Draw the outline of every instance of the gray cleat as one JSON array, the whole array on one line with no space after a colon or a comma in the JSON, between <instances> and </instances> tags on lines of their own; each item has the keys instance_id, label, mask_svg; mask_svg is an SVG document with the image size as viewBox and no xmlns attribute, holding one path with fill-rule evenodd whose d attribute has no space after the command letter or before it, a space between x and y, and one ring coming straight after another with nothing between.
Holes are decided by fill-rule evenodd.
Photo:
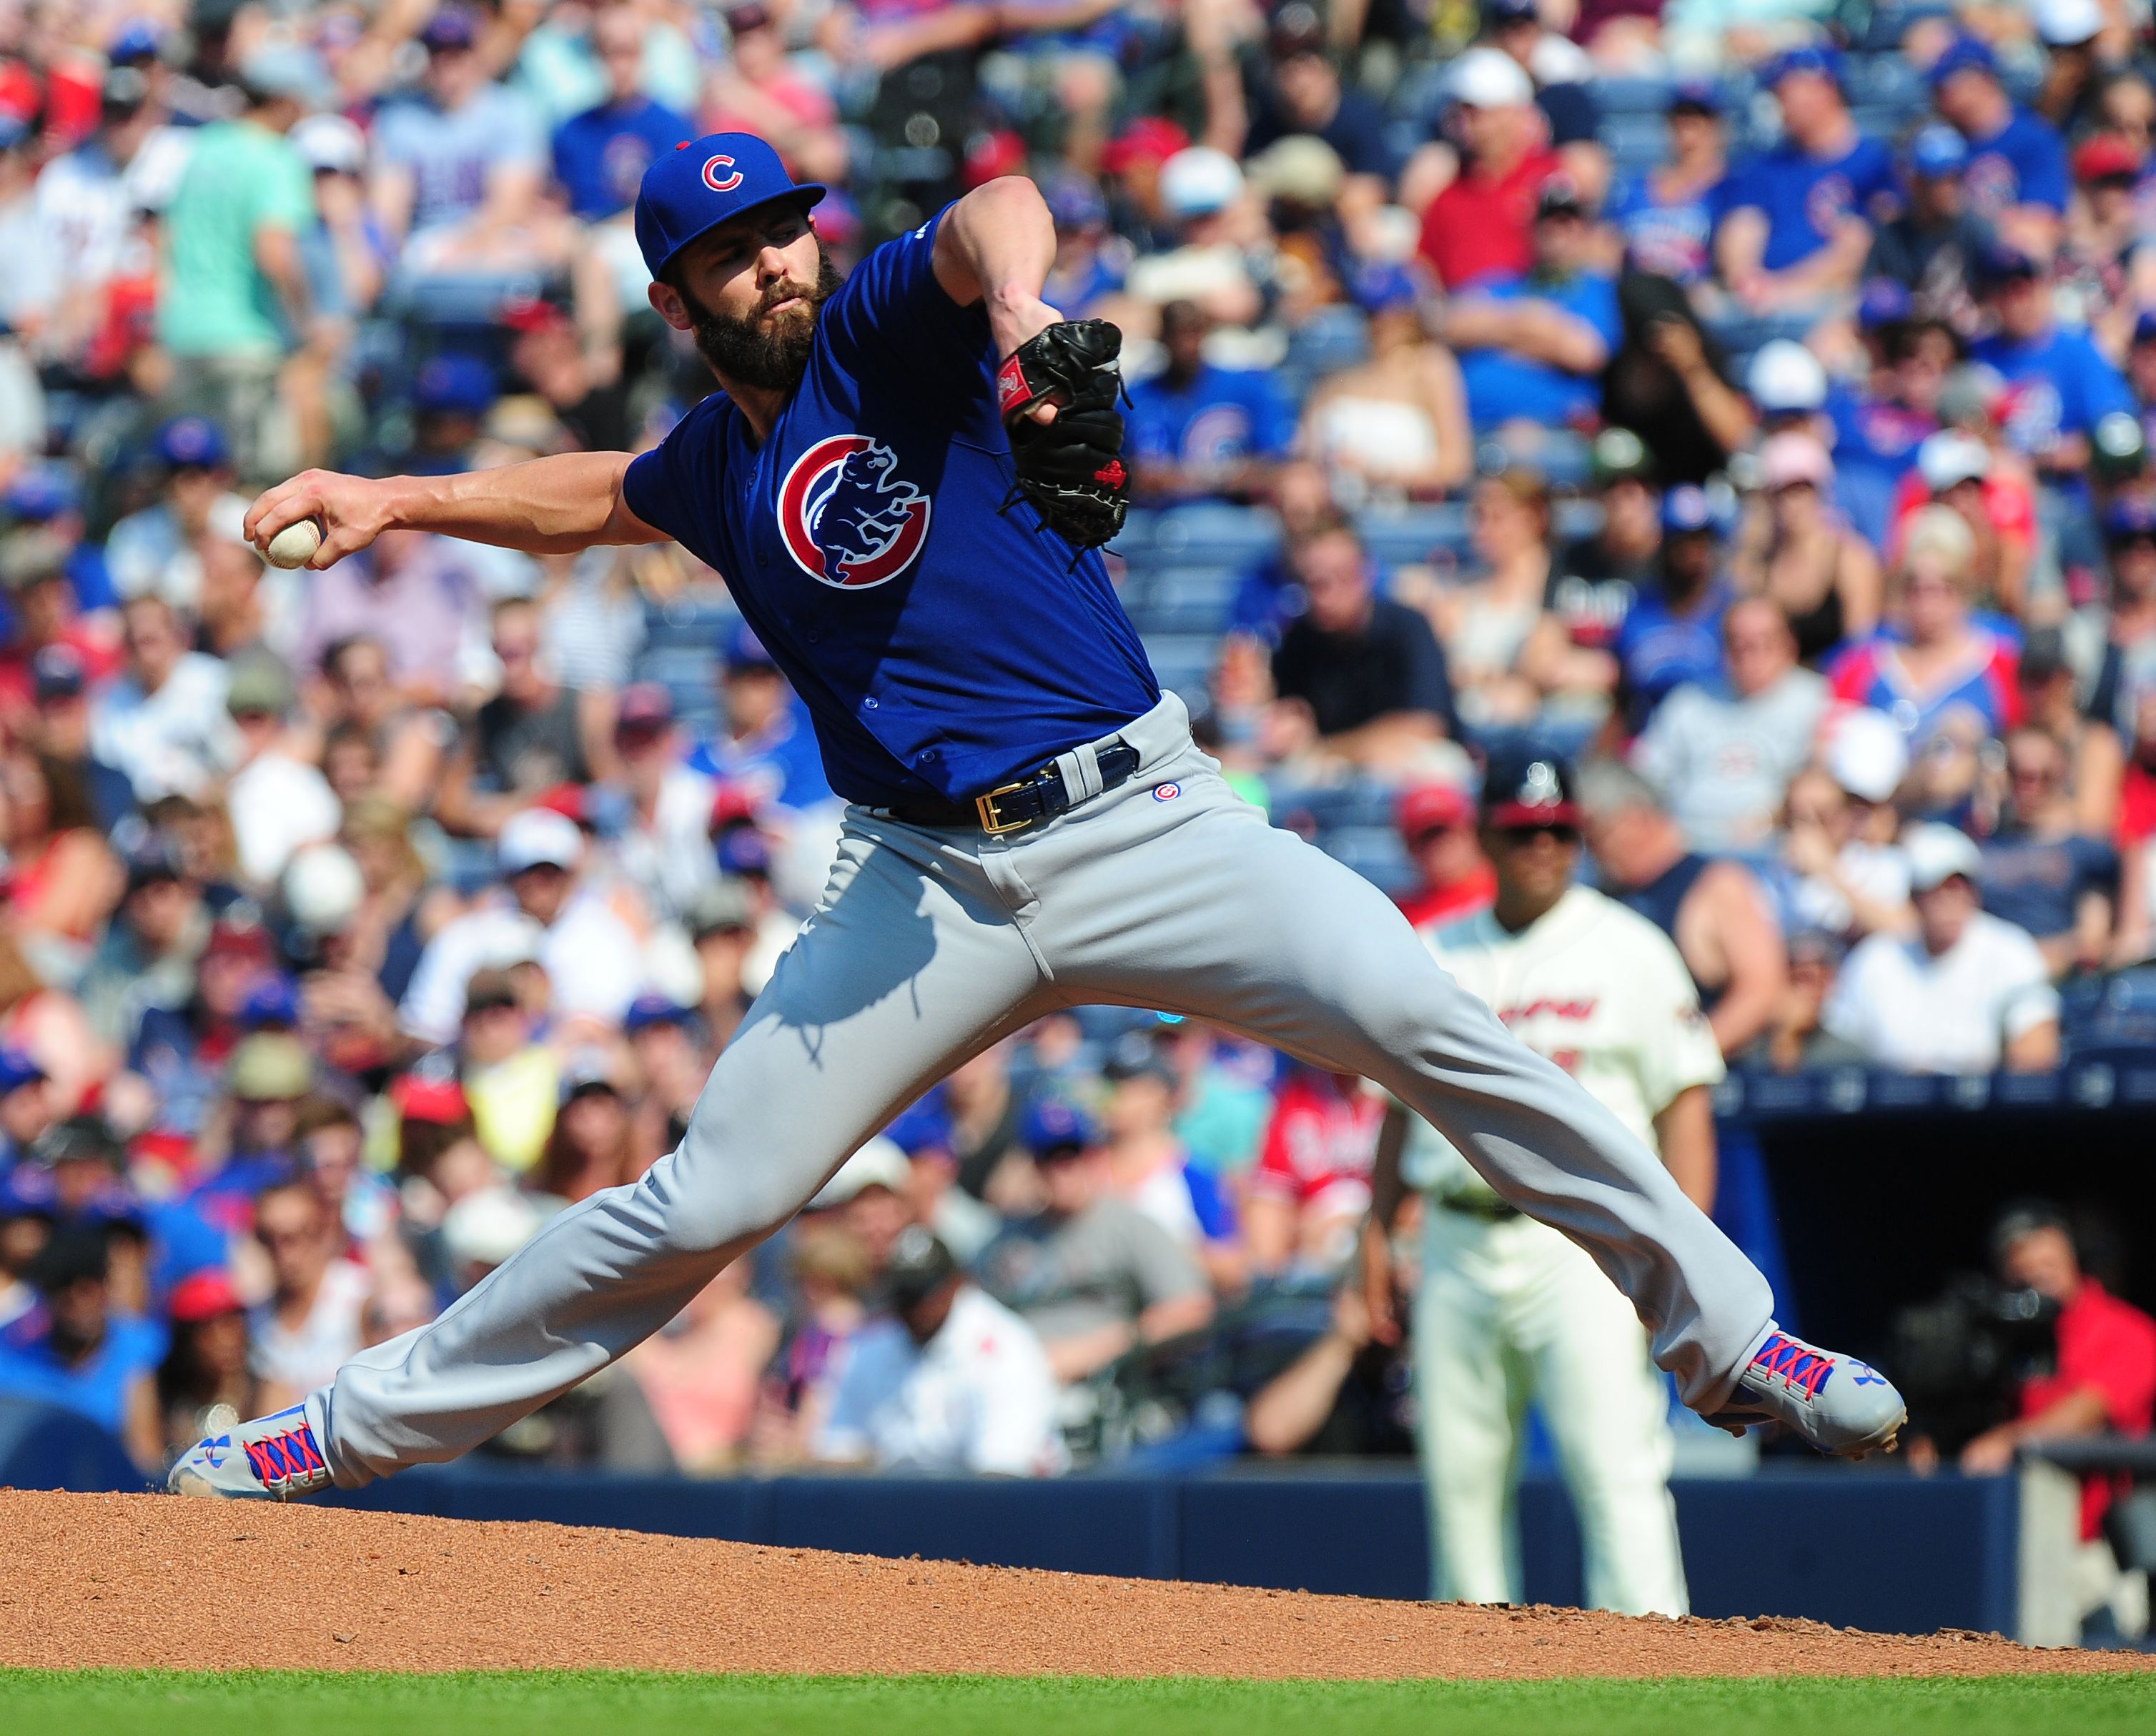
<instances>
[{"instance_id":1,"label":"gray cleat","mask_svg":"<svg viewBox=\"0 0 2156 1736\"><path fill-rule=\"evenodd\" d=\"M1892 1450L1907 1417L1906 1404L1887 1378L1859 1360L1832 1354L1773 1326L1767 1339L1741 1374L1727 1404L1707 1420L1737 1435L1753 1422L1779 1421L1823 1454L1860 1459L1875 1450Z\"/></svg>"}]
</instances>

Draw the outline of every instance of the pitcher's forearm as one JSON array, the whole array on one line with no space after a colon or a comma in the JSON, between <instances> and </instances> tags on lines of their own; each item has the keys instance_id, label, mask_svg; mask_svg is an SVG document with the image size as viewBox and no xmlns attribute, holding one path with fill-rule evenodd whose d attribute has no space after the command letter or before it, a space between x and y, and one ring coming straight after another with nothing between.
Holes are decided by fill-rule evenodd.
<instances>
[{"instance_id":1,"label":"pitcher's forearm","mask_svg":"<svg viewBox=\"0 0 2156 1736\"><path fill-rule=\"evenodd\" d=\"M385 479L387 525L425 530L536 554L573 552L599 543L633 543L658 540L657 535L627 510L620 489L631 455L619 452L554 455L486 470L433 477L397 477Z\"/></svg>"}]
</instances>

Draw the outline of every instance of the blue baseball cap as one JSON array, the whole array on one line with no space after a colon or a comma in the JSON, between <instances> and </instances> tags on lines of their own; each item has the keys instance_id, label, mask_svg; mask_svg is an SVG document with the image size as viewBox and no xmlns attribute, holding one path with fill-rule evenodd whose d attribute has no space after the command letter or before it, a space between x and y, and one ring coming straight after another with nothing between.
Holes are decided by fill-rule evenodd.
<instances>
[{"instance_id":1,"label":"blue baseball cap","mask_svg":"<svg viewBox=\"0 0 2156 1736\"><path fill-rule=\"evenodd\" d=\"M18 474L0 501L11 518L20 523L44 523L74 510L80 504L80 490L71 473L56 463L44 463L28 467Z\"/></svg>"},{"instance_id":2,"label":"blue baseball cap","mask_svg":"<svg viewBox=\"0 0 2156 1736\"><path fill-rule=\"evenodd\" d=\"M1912 167L1918 174L1935 179L1958 174L1969 162L1969 149L1965 140L1958 130L1939 122L1922 127L1911 143L1909 156Z\"/></svg>"},{"instance_id":3,"label":"blue baseball cap","mask_svg":"<svg viewBox=\"0 0 2156 1736\"><path fill-rule=\"evenodd\" d=\"M805 210L824 199L828 189L820 183L794 183L774 149L762 139L749 133L719 133L683 142L653 162L644 173L634 208L634 233L648 271L656 280L683 248L714 228L748 210L778 199L798 198Z\"/></svg>"},{"instance_id":4,"label":"blue baseball cap","mask_svg":"<svg viewBox=\"0 0 2156 1736\"><path fill-rule=\"evenodd\" d=\"M1723 108L1720 88L1714 79L1701 77L1689 77L1677 80L1671 88L1666 110L1671 113L1690 111L1718 115Z\"/></svg>"},{"instance_id":5,"label":"blue baseball cap","mask_svg":"<svg viewBox=\"0 0 2156 1736\"><path fill-rule=\"evenodd\" d=\"M1719 528L1712 504L1702 488L1689 484L1670 488L1664 495L1661 510L1661 527L1666 535L1679 535L1701 532L1717 533Z\"/></svg>"},{"instance_id":6,"label":"blue baseball cap","mask_svg":"<svg viewBox=\"0 0 2156 1736\"><path fill-rule=\"evenodd\" d=\"M624 1034L632 1035L648 1028L661 1026L686 1026L696 1017L695 1012L662 994L649 993L634 998L623 1017Z\"/></svg>"},{"instance_id":7,"label":"blue baseball cap","mask_svg":"<svg viewBox=\"0 0 2156 1736\"><path fill-rule=\"evenodd\" d=\"M1829 44L1816 44L1794 47L1774 57L1762 71L1759 80L1761 87L1771 90L1787 77L1798 73L1812 73L1831 79L1839 87L1845 83L1844 59L1838 49Z\"/></svg>"},{"instance_id":8,"label":"blue baseball cap","mask_svg":"<svg viewBox=\"0 0 2156 1736\"><path fill-rule=\"evenodd\" d=\"M776 668L776 661L758 637L746 622L738 622L729 633L724 653L725 666L728 671L751 668Z\"/></svg>"},{"instance_id":9,"label":"blue baseball cap","mask_svg":"<svg viewBox=\"0 0 2156 1736\"><path fill-rule=\"evenodd\" d=\"M413 396L416 408L424 413L483 415L495 402L500 393L492 368L475 356L451 353L436 356L422 366L414 380Z\"/></svg>"},{"instance_id":10,"label":"blue baseball cap","mask_svg":"<svg viewBox=\"0 0 2156 1736\"><path fill-rule=\"evenodd\" d=\"M239 1011L239 1024L249 1031L269 1028L295 1029L300 1022L300 990L297 981L291 976L280 972L267 976L257 983L246 995Z\"/></svg>"},{"instance_id":11,"label":"blue baseball cap","mask_svg":"<svg viewBox=\"0 0 2156 1736\"><path fill-rule=\"evenodd\" d=\"M44 1069L27 1051L13 1045L0 1045L0 1097L4 1097L26 1085L44 1079L47 1076Z\"/></svg>"},{"instance_id":12,"label":"blue baseball cap","mask_svg":"<svg viewBox=\"0 0 2156 1736\"><path fill-rule=\"evenodd\" d=\"M2129 496L2115 500L2104 516L2103 527L2107 540L2113 544L2140 539L2156 539L2156 504Z\"/></svg>"},{"instance_id":13,"label":"blue baseball cap","mask_svg":"<svg viewBox=\"0 0 2156 1736\"><path fill-rule=\"evenodd\" d=\"M33 130L28 121L11 112L0 111L0 151L13 149L30 138Z\"/></svg>"},{"instance_id":14,"label":"blue baseball cap","mask_svg":"<svg viewBox=\"0 0 2156 1736\"><path fill-rule=\"evenodd\" d=\"M193 468L209 469L222 468L230 461L229 443L218 425L207 417L192 414L168 421L157 433L155 444L156 455L162 463L172 469Z\"/></svg>"},{"instance_id":15,"label":"blue baseball cap","mask_svg":"<svg viewBox=\"0 0 2156 1736\"><path fill-rule=\"evenodd\" d=\"M1964 70L1979 70L1996 79L1999 64L1989 46L1973 36L1961 35L1950 44L1934 62L1928 74L1929 84L1934 90L1954 75Z\"/></svg>"},{"instance_id":16,"label":"blue baseball cap","mask_svg":"<svg viewBox=\"0 0 2156 1736\"><path fill-rule=\"evenodd\" d=\"M1098 1134L1088 1116L1061 1098L1050 1098L1034 1103L1025 1113L1019 1129L1019 1142L1038 1159L1056 1153L1083 1150L1095 1143Z\"/></svg>"},{"instance_id":17,"label":"blue baseball cap","mask_svg":"<svg viewBox=\"0 0 2156 1736\"><path fill-rule=\"evenodd\" d=\"M1882 277L1871 279L1863 288L1858 310L1858 324L1862 330L1873 330L1908 320L1913 310L1913 300L1909 289L1897 279Z\"/></svg>"}]
</instances>

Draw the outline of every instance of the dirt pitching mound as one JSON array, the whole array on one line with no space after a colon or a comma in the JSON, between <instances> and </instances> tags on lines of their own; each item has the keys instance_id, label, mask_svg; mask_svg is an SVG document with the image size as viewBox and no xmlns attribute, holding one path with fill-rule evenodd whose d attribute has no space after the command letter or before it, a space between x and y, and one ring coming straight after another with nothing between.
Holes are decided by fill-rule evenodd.
<instances>
[{"instance_id":1,"label":"dirt pitching mound","mask_svg":"<svg viewBox=\"0 0 2156 1736\"><path fill-rule=\"evenodd\" d=\"M880 1559L539 1523L485 1523L165 1498L0 1492L0 1534L8 1544L0 1580L0 1664L40 1667L368 1668L404 1671L586 1667L752 1672L1177 1675L1330 1678L1966 1674L2124 1669L2156 1660L2024 1648L1996 1637L1957 1632L1919 1638L1870 1635L1795 1621L1640 1620L1551 1609L1480 1609Z\"/></svg>"}]
</instances>

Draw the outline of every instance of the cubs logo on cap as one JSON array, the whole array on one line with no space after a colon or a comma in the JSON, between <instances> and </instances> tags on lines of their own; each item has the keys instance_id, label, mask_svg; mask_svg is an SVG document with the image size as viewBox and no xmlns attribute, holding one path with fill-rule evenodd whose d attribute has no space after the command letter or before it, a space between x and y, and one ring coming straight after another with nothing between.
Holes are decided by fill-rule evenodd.
<instances>
[{"instance_id":1,"label":"cubs logo on cap","mask_svg":"<svg viewBox=\"0 0 2156 1736\"><path fill-rule=\"evenodd\" d=\"M634 233L647 269L656 279L683 248L712 228L747 210L779 199L797 199L804 209L821 201L828 190L820 183L795 183L772 145L748 133L721 133L684 141L652 163L643 177L634 209Z\"/></svg>"}]
</instances>

